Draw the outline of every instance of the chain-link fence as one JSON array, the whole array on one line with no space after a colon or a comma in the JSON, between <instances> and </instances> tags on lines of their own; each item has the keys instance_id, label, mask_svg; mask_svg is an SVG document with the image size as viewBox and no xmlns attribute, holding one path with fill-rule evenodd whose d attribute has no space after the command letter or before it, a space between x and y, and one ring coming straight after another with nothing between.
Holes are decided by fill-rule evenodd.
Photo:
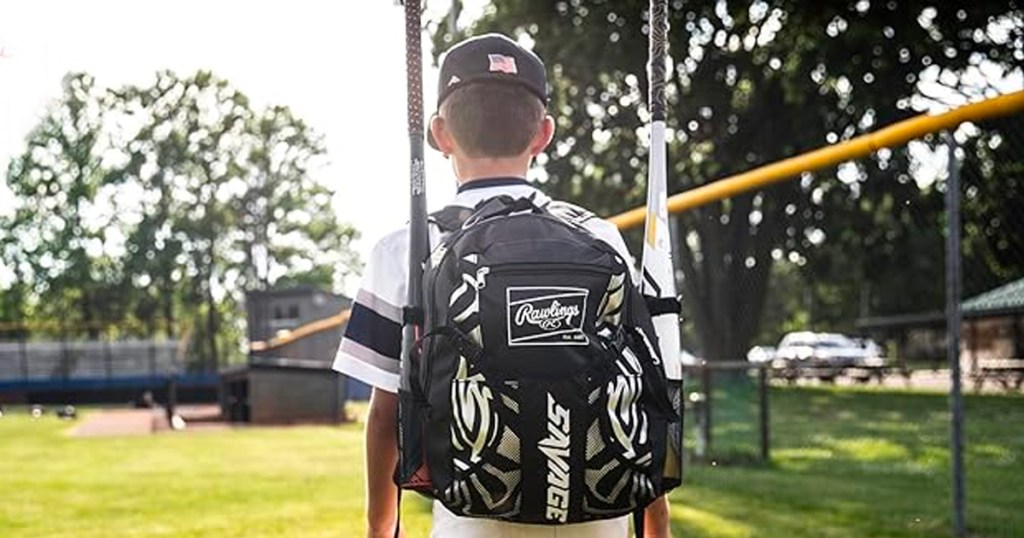
<instances>
[{"instance_id":1,"label":"chain-link fence","mask_svg":"<svg viewBox=\"0 0 1024 538\"><path fill-rule=\"evenodd\" d=\"M711 463L764 463L770 459L770 412L768 396L770 372L767 364L754 364L744 361L725 361L687 366L684 370L687 381L684 386L685 416L691 426L686 430L685 446L696 461Z\"/></svg>"},{"instance_id":2,"label":"chain-link fence","mask_svg":"<svg viewBox=\"0 0 1024 538\"><path fill-rule=\"evenodd\" d=\"M216 384L218 367L196 353L194 333L181 324L145 326L132 319L121 322L75 323L59 321L0 322L0 401L15 402L108 402L141 399L147 392L163 401L168 398L172 380L187 394L197 391L209 397Z\"/></svg>"},{"instance_id":3,"label":"chain-link fence","mask_svg":"<svg viewBox=\"0 0 1024 538\"><path fill-rule=\"evenodd\" d=\"M11 381L102 379L148 376L152 377L169 375L178 371L178 343L173 341L144 340L96 341L65 341L36 341L0 342L0 380Z\"/></svg>"},{"instance_id":4,"label":"chain-link fence","mask_svg":"<svg viewBox=\"0 0 1024 538\"><path fill-rule=\"evenodd\" d=\"M1020 536L1024 522L1013 507L1023 501L1011 481L1024 454L1020 425L1024 409L1024 115L1018 114L961 126L830 169L807 173L795 180L689 211L678 216L685 316L683 342L693 366L687 369L689 454L718 466L739 461L765 461L804 476L800 487L818 488L849 503L880 501L922 515L903 526L949 530L952 495L949 394L951 387L946 304L951 282L947 275L948 187L959 180L961 293L957 299L961 312L959 363L965 394L964 464L969 531L985 536ZM809 471L834 482L836 490L809 482ZM715 470L697 467L697 481ZM761 390L762 371L771 387Z\"/></svg>"}]
</instances>

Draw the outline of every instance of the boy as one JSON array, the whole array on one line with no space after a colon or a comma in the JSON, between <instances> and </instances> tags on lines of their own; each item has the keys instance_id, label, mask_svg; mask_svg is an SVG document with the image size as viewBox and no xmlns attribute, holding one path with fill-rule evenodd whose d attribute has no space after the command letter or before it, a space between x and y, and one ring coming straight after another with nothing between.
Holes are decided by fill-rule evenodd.
<instances>
[{"instance_id":1,"label":"boy","mask_svg":"<svg viewBox=\"0 0 1024 538\"><path fill-rule=\"evenodd\" d=\"M544 65L537 56L503 35L489 34L461 41L447 52L440 71L437 112L431 119L428 136L429 145L449 157L460 188L451 205L470 208L493 196L532 197L542 206L551 200L524 180L532 159L546 148L553 137L554 121L546 112L547 84ZM401 309L406 297L408 232L404 229L383 238L374 249L343 340L334 363L334 369L374 386L366 428L368 537L392 537L397 519L397 490L392 478L397 461L397 396L401 339ZM454 516L438 502L434 502L432 537L593 537L626 538L628 531L628 517L562 526L529 525ZM647 536L668 536L668 503L662 496L646 510L645 527ZM582 225L613 247L626 259L631 259L616 227L593 217ZM442 233L436 226L430 226L431 245L436 245Z\"/></svg>"}]
</instances>

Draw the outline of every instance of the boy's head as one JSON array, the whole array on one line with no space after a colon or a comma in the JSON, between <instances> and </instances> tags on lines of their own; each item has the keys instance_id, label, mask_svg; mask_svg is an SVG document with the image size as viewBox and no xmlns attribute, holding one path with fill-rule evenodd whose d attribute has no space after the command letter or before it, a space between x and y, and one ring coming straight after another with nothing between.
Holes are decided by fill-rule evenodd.
<instances>
[{"instance_id":1,"label":"boy's head","mask_svg":"<svg viewBox=\"0 0 1024 538\"><path fill-rule=\"evenodd\" d=\"M543 150L551 138L553 123L546 114L547 82L544 65L537 56L503 35L488 34L463 41L449 49L441 65L438 93L438 109L431 121L428 141L432 147L447 154L470 159L497 159L531 157Z\"/></svg>"}]
</instances>

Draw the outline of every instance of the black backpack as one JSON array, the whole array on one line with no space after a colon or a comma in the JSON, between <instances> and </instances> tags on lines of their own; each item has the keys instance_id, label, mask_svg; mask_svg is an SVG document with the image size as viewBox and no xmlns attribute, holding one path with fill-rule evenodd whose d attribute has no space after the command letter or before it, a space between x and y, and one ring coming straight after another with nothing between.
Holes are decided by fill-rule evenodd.
<instances>
[{"instance_id":1,"label":"black backpack","mask_svg":"<svg viewBox=\"0 0 1024 538\"><path fill-rule=\"evenodd\" d=\"M400 464L395 477L399 485L438 499L454 514L536 524L567 524L641 513L644 507L680 482L681 466L678 435L679 397L670 397L651 320L645 302L633 284L627 263L615 250L580 225L591 215L569 204L551 203L541 209L530 200L501 196L482 202L473 212L452 208L432 216L435 223L449 233L434 250L423 283L425 323L417 360L405 375L411 390L401 400Z\"/></svg>"}]
</instances>

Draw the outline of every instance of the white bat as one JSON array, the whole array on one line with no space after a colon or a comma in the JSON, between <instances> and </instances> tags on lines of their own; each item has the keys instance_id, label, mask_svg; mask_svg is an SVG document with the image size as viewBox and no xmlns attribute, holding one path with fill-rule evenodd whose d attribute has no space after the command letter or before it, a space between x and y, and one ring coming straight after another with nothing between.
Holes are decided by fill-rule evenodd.
<instances>
[{"instance_id":1,"label":"white bat","mask_svg":"<svg viewBox=\"0 0 1024 538\"><path fill-rule=\"evenodd\" d=\"M667 378L671 380L681 380L682 369L679 333L679 317L675 278L671 253L672 245L668 218L667 197L665 135L665 72L667 17L667 6L665 1L652 0L650 23L649 109L652 115L649 162L647 208L642 259L642 276L640 288L644 295L656 299L653 303L652 314Z\"/></svg>"}]
</instances>

